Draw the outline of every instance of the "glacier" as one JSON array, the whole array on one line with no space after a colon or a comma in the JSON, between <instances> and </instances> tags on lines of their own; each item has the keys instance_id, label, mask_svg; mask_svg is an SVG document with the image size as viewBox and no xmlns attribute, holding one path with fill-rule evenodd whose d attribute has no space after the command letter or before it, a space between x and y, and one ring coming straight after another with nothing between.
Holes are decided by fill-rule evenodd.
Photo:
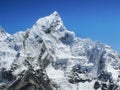
<instances>
[{"instance_id":1,"label":"glacier","mask_svg":"<svg viewBox=\"0 0 120 90\"><path fill-rule=\"evenodd\" d=\"M1 27L0 30L0 90L120 90L120 57L119 53L111 48L111 46L98 42L93 41L90 39L85 39L78 37L76 37L74 32L67 30L67 29L64 25L62 20L59 14L55 11L51 15L38 19L34 25L30 28L29 28L25 31L20 31L12 35L7 33Z\"/></svg>"}]
</instances>

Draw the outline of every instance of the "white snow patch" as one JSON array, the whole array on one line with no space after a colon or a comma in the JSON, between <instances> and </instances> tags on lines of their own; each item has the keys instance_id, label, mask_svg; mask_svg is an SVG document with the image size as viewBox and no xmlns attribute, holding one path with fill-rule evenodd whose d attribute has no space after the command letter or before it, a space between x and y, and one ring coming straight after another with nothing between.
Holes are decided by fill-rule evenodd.
<instances>
[{"instance_id":1,"label":"white snow patch","mask_svg":"<svg viewBox=\"0 0 120 90\"><path fill-rule=\"evenodd\" d=\"M51 66L53 65L49 65L46 69L46 72L50 79L56 80L60 80L64 78L64 74L63 70L59 70L54 68L54 67Z\"/></svg>"}]
</instances>

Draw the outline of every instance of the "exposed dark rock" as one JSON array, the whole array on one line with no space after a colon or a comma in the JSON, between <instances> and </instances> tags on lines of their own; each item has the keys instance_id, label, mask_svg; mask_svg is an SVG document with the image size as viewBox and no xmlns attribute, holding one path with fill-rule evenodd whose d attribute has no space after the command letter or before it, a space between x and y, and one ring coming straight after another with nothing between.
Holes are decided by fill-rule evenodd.
<instances>
[{"instance_id":1,"label":"exposed dark rock","mask_svg":"<svg viewBox=\"0 0 120 90\"><path fill-rule=\"evenodd\" d=\"M108 90L108 87L106 83L102 83L102 85L101 90Z\"/></svg>"},{"instance_id":2,"label":"exposed dark rock","mask_svg":"<svg viewBox=\"0 0 120 90\"><path fill-rule=\"evenodd\" d=\"M40 70L32 71L30 70L23 72L24 73L20 75L12 84L7 87L4 87L3 85L2 89L5 90L53 90L53 87L50 81L50 80L44 72L45 71L38 69Z\"/></svg>"},{"instance_id":3,"label":"exposed dark rock","mask_svg":"<svg viewBox=\"0 0 120 90\"><path fill-rule=\"evenodd\" d=\"M65 33L65 36L61 38L60 39L60 40L62 43L67 45L72 43L73 41L73 37L75 37L70 34L72 33Z\"/></svg>"},{"instance_id":4,"label":"exposed dark rock","mask_svg":"<svg viewBox=\"0 0 120 90\"><path fill-rule=\"evenodd\" d=\"M97 80L94 85L94 89L97 90L99 87L100 89L100 84Z\"/></svg>"},{"instance_id":5,"label":"exposed dark rock","mask_svg":"<svg viewBox=\"0 0 120 90\"><path fill-rule=\"evenodd\" d=\"M108 72L102 71L102 72L98 77L99 80L105 82L106 82L111 79L112 75L112 74Z\"/></svg>"},{"instance_id":6,"label":"exposed dark rock","mask_svg":"<svg viewBox=\"0 0 120 90\"><path fill-rule=\"evenodd\" d=\"M11 70L7 71L7 70L4 69L6 68L3 68L1 73L2 77L2 79L6 79L5 80L11 81L15 80L15 76L13 75Z\"/></svg>"}]
</instances>

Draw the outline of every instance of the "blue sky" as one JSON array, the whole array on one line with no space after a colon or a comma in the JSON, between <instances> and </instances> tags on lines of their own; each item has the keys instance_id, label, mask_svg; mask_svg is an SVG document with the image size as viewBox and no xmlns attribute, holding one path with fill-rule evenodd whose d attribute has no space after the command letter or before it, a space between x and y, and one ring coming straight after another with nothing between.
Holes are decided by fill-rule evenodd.
<instances>
[{"instance_id":1,"label":"blue sky","mask_svg":"<svg viewBox=\"0 0 120 90\"><path fill-rule=\"evenodd\" d=\"M77 36L79 36L85 38L90 38L93 40L102 42L112 46L113 48L119 52L120 52L120 0L0 0L0 24L7 32L12 34L18 31L25 30L30 27L35 23L38 18L43 17L50 14L55 11L56 11L59 13L63 20L66 27L70 30L75 32Z\"/></svg>"}]
</instances>

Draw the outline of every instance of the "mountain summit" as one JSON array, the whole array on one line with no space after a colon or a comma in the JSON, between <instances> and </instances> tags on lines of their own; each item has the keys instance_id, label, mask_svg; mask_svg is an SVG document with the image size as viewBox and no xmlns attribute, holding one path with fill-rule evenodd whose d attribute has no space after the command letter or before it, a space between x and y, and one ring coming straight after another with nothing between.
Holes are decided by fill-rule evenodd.
<instances>
[{"instance_id":1,"label":"mountain summit","mask_svg":"<svg viewBox=\"0 0 120 90\"><path fill-rule=\"evenodd\" d=\"M5 39L9 36L11 36L7 33L6 33L2 27L0 27L0 40L4 40Z\"/></svg>"},{"instance_id":2,"label":"mountain summit","mask_svg":"<svg viewBox=\"0 0 120 90\"><path fill-rule=\"evenodd\" d=\"M9 35L5 36L4 35L1 29L0 32L0 37L5 37L4 39L0 40L0 90L120 90L120 81L119 83L120 77L120 57L118 53L109 46L101 43L99 42L95 42L89 39L83 39L75 36L74 32L68 31L65 27L61 19L61 18L57 12L54 12L54 13L50 15L43 18L41 18L30 28L23 32L18 32L13 35Z\"/></svg>"}]
</instances>

